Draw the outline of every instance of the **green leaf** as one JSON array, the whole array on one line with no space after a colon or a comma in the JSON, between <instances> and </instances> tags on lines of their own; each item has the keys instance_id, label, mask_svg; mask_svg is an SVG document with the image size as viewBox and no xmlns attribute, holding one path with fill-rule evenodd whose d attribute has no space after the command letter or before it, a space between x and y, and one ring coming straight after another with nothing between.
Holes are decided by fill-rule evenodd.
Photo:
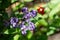
<instances>
[{"instance_id":1,"label":"green leaf","mask_svg":"<svg viewBox=\"0 0 60 40\"><path fill-rule=\"evenodd\" d=\"M47 36L54 34L54 30L49 30L51 31L47 32Z\"/></svg>"},{"instance_id":2,"label":"green leaf","mask_svg":"<svg viewBox=\"0 0 60 40\"><path fill-rule=\"evenodd\" d=\"M37 23L36 21L35 26L38 27L39 25L38 21Z\"/></svg>"},{"instance_id":3,"label":"green leaf","mask_svg":"<svg viewBox=\"0 0 60 40\"><path fill-rule=\"evenodd\" d=\"M8 29L3 33L5 34L9 34Z\"/></svg>"},{"instance_id":4,"label":"green leaf","mask_svg":"<svg viewBox=\"0 0 60 40\"><path fill-rule=\"evenodd\" d=\"M18 10L16 13L15 11L15 16L20 19L24 16L23 15L21 11L19 14Z\"/></svg>"},{"instance_id":5,"label":"green leaf","mask_svg":"<svg viewBox=\"0 0 60 40\"><path fill-rule=\"evenodd\" d=\"M33 18L37 20L40 18L42 18L42 14L41 16L38 12L36 17Z\"/></svg>"},{"instance_id":6,"label":"green leaf","mask_svg":"<svg viewBox=\"0 0 60 40\"><path fill-rule=\"evenodd\" d=\"M37 27L43 25L43 26L47 26L49 24L43 19L39 20L35 23L36 28Z\"/></svg>"},{"instance_id":7,"label":"green leaf","mask_svg":"<svg viewBox=\"0 0 60 40\"><path fill-rule=\"evenodd\" d=\"M41 31L46 33L47 32L47 28L42 28L40 29Z\"/></svg>"},{"instance_id":8,"label":"green leaf","mask_svg":"<svg viewBox=\"0 0 60 40\"><path fill-rule=\"evenodd\" d=\"M15 11L22 8L24 5L25 4L21 3L18 5L14 8L13 7L13 11Z\"/></svg>"},{"instance_id":9,"label":"green leaf","mask_svg":"<svg viewBox=\"0 0 60 40\"><path fill-rule=\"evenodd\" d=\"M33 34L30 30L27 34L27 38L30 39L32 36Z\"/></svg>"},{"instance_id":10,"label":"green leaf","mask_svg":"<svg viewBox=\"0 0 60 40\"><path fill-rule=\"evenodd\" d=\"M19 35L18 34L13 37L14 40L18 40L19 39Z\"/></svg>"},{"instance_id":11,"label":"green leaf","mask_svg":"<svg viewBox=\"0 0 60 40\"><path fill-rule=\"evenodd\" d=\"M48 4L47 6L52 9L60 3L60 0L51 0Z\"/></svg>"},{"instance_id":12,"label":"green leaf","mask_svg":"<svg viewBox=\"0 0 60 40\"><path fill-rule=\"evenodd\" d=\"M45 7L45 12L48 13L50 12L50 8L49 7Z\"/></svg>"},{"instance_id":13,"label":"green leaf","mask_svg":"<svg viewBox=\"0 0 60 40\"><path fill-rule=\"evenodd\" d=\"M11 29L6 29L8 30L4 31L4 34L12 34L19 33L20 29L19 31L19 28L9 28Z\"/></svg>"},{"instance_id":14,"label":"green leaf","mask_svg":"<svg viewBox=\"0 0 60 40\"><path fill-rule=\"evenodd\" d=\"M54 14L58 13L60 10L60 4L59 4L52 10L51 11L49 14L49 19L53 19Z\"/></svg>"},{"instance_id":15,"label":"green leaf","mask_svg":"<svg viewBox=\"0 0 60 40\"><path fill-rule=\"evenodd\" d=\"M24 0L24 2L31 2L33 0Z\"/></svg>"},{"instance_id":16,"label":"green leaf","mask_svg":"<svg viewBox=\"0 0 60 40\"><path fill-rule=\"evenodd\" d=\"M49 27L49 29L53 30L57 30L56 29L55 27Z\"/></svg>"},{"instance_id":17,"label":"green leaf","mask_svg":"<svg viewBox=\"0 0 60 40\"><path fill-rule=\"evenodd\" d=\"M18 0L11 0L11 3L13 3Z\"/></svg>"}]
</instances>

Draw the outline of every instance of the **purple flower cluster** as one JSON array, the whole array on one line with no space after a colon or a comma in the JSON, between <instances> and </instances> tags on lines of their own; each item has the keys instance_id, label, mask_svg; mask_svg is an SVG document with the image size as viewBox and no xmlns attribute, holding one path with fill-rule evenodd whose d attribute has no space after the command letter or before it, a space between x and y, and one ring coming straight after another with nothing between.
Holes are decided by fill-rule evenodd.
<instances>
[{"instance_id":1,"label":"purple flower cluster","mask_svg":"<svg viewBox=\"0 0 60 40\"><path fill-rule=\"evenodd\" d=\"M27 7L25 7L21 10L24 10L22 11L24 14L23 18L29 19L27 18L35 17L37 15L37 11L36 10L32 10L29 12Z\"/></svg>"},{"instance_id":2,"label":"purple flower cluster","mask_svg":"<svg viewBox=\"0 0 60 40\"><path fill-rule=\"evenodd\" d=\"M33 24L30 20L31 17L35 17L37 14L36 10L32 10L29 12L27 7L25 7L21 10L24 10L22 11L24 15L23 18L27 19L23 22L22 22L20 26L22 31L22 34L26 34L27 32L26 31L28 30L33 31L35 28L34 22ZM27 21L28 25L25 25Z\"/></svg>"},{"instance_id":3,"label":"purple flower cluster","mask_svg":"<svg viewBox=\"0 0 60 40\"><path fill-rule=\"evenodd\" d=\"M26 34L27 32L27 30L33 31L35 28L35 27L34 23L30 22L26 22L29 24L25 25L26 23L25 21L23 25L21 22L20 28L21 26L22 34Z\"/></svg>"},{"instance_id":4,"label":"purple flower cluster","mask_svg":"<svg viewBox=\"0 0 60 40\"><path fill-rule=\"evenodd\" d=\"M28 12L28 8L27 7L23 7L25 8L22 8L22 12L24 13Z\"/></svg>"},{"instance_id":5,"label":"purple flower cluster","mask_svg":"<svg viewBox=\"0 0 60 40\"><path fill-rule=\"evenodd\" d=\"M33 17L35 17L37 14L36 10L32 10L29 12L31 12Z\"/></svg>"},{"instance_id":6,"label":"purple flower cluster","mask_svg":"<svg viewBox=\"0 0 60 40\"><path fill-rule=\"evenodd\" d=\"M19 26L21 30L22 34L26 34L27 32L27 30L33 31L35 28L34 22L33 24L30 20L31 17L35 17L37 14L38 13L34 10L32 10L29 12L27 7L23 7L25 8L22 8L22 11L24 15L22 19L24 19L24 21L20 20L22 21ZM16 27L17 26L19 21L18 22L18 18L14 17L11 17L10 22L13 27Z\"/></svg>"},{"instance_id":7,"label":"purple flower cluster","mask_svg":"<svg viewBox=\"0 0 60 40\"><path fill-rule=\"evenodd\" d=\"M11 17L10 22L14 28L15 27L16 27L18 20L19 19L15 17Z\"/></svg>"}]
</instances>

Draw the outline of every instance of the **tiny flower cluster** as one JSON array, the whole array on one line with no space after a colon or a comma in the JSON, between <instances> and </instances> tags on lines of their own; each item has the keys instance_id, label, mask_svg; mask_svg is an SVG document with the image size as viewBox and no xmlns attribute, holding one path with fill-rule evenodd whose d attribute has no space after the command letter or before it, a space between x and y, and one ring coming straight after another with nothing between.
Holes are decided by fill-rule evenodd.
<instances>
[{"instance_id":1,"label":"tiny flower cluster","mask_svg":"<svg viewBox=\"0 0 60 40\"><path fill-rule=\"evenodd\" d=\"M37 14L38 13L34 10L32 10L29 12L27 7L23 7L22 10L22 12L24 15L22 19L25 19L20 21L22 21L19 25L19 26L21 30L22 34L26 34L27 32L27 30L33 31L35 28L35 27L34 23L30 21L31 16L32 17L35 17ZM19 21L18 18L14 17L11 17L10 22L13 27L16 27L17 26Z\"/></svg>"},{"instance_id":2,"label":"tiny flower cluster","mask_svg":"<svg viewBox=\"0 0 60 40\"><path fill-rule=\"evenodd\" d=\"M20 24L20 28L21 28L22 34L26 34L27 30L33 31L35 29L35 26L34 23L31 22L27 22L25 21ZM26 23L26 24L25 23ZM28 23L28 24L27 23ZM27 24L27 25L26 24Z\"/></svg>"},{"instance_id":3,"label":"tiny flower cluster","mask_svg":"<svg viewBox=\"0 0 60 40\"><path fill-rule=\"evenodd\" d=\"M37 14L36 10L31 10L29 13L28 8L24 7L22 10L23 14L24 12L24 17L22 18L30 19L28 18L35 17Z\"/></svg>"},{"instance_id":4,"label":"tiny flower cluster","mask_svg":"<svg viewBox=\"0 0 60 40\"><path fill-rule=\"evenodd\" d=\"M14 17L11 17L10 22L14 28L15 27L16 27L18 22L18 18Z\"/></svg>"}]
</instances>

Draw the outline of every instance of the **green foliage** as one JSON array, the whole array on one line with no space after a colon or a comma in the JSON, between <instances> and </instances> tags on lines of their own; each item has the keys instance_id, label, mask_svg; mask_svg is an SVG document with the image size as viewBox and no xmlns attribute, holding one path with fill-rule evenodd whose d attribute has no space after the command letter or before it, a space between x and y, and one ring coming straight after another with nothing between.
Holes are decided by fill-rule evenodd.
<instances>
[{"instance_id":1,"label":"green foliage","mask_svg":"<svg viewBox=\"0 0 60 40\"><path fill-rule=\"evenodd\" d=\"M43 19L40 19L42 20L39 20L35 23L36 27L43 25L46 26L49 24Z\"/></svg>"},{"instance_id":2,"label":"green foliage","mask_svg":"<svg viewBox=\"0 0 60 40\"><path fill-rule=\"evenodd\" d=\"M27 35L27 37L29 40L32 36L33 34L30 30Z\"/></svg>"},{"instance_id":3,"label":"green foliage","mask_svg":"<svg viewBox=\"0 0 60 40\"><path fill-rule=\"evenodd\" d=\"M18 40L20 35L16 34L13 38L13 40Z\"/></svg>"},{"instance_id":4,"label":"green foliage","mask_svg":"<svg viewBox=\"0 0 60 40\"><path fill-rule=\"evenodd\" d=\"M17 1L18 0L11 0L11 3L13 3Z\"/></svg>"},{"instance_id":5,"label":"green foliage","mask_svg":"<svg viewBox=\"0 0 60 40\"><path fill-rule=\"evenodd\" d=\"M15 11L22 8L24 5L21 1L19 5L17 5L14 9L13 7L13 11Z\"/></svg>"},{"instance_id":6,"label":"green foliage","mask_svg":"<svg viewBox=\"0 0 60 40\"><path fill-rule=\"evenodd\" d=\"M33 0L24 0L24 2L31 2Z\"/></svg>"},{"instance_id":7,"label":"green foliage","mask_svg":"<svg viewBox=\"0 0 60 40\"><path fill-rule=\"evenodd\" d=\"M53 19L53 16L60 11L60 4L59 4L52 10L51 11L49 14L49 18L52 19Z\"/></svg>"}]
</instances>

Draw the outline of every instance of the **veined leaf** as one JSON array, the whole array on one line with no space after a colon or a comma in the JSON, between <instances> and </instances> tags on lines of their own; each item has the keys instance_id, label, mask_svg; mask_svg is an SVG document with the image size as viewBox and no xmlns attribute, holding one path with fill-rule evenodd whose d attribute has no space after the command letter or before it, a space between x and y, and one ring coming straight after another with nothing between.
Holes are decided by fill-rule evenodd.
<instances>
[{"instance_id":1,"label":"veined leaf","mask_svg":"<svg viewBox=\"0 0 60 40\"><path fill-rule=\"evenodd\" d=\"M60 0L51 0L47 5L48 7L52 9L60 3Z\"/></svg>"},{"instance_id":2,"label":"veined leaf","mask_svg":"<svg viewBox=\"0 0 60 40\"><path fill-rule=\"evenodd\" d=\"M47 36L48 36L54 33L54 30L49 30L51 31L47 32Z\"/></svg>"},{"instance_id":3,"label":"veined leaf","mask_svg":"<svg viewBox=\"0 0 60 40\"><path fill-rule=\"evenodd\" d=\"M47 26L49 24L43 19L39 20L35 23L36 28L37 27L42 25Z\"/></svg>"},{"instance_id":4,"label":"veined leaf","mask_svg":"<svg viewBox=\"0 0 60 40\"><path fill-rule=\"evenodd\" d=\"M37 18L42 18L42 14L41 16L38 12L36 17L33 18L37 20L39 19Z\"/></svg>"},{"instance_id":5,"label":"veined leaf","mask_svg":"<svg viewBox=\"0 0 60 40\"><path fill-rule=\"evenodd\" d=\"M40 26L38 22L36 22L35 25L36 27Z\"/></svg>"},{"instance_id":6,"label":"veined leaf","mask_svg":"<svg viewBox=\"0 0 60 40\"><path fill-rule=\"evenodd\" d=\"M11 0L11 4L12 3L16 1L18 0Z\"/></svg>"},{"instance_id":7,"label":"veined leaf","mask_svg":"<svg viewBox=\"0 0 60 40\"><path fill-rule=\"evenodd\" d=\"M29 40L32 36L33 34L30 30L27 35L27 37Z\"/></svg>"},{"instance_id":8,"label":"veined leaf","mask_svg":"<svg viewBox=\"0 0 60 40\"><path fill-rule=\"evenodd\" d=\"M52 19L53 19L53 15L59 12L60 10L60 4L58 4L49 14L49 18Z\"/></svg>"},{"instance_id":9,"label":"veined leaf","mask_svg":"<svg viewBox=\"0 0 60 40\"><path fill-rule=\"evenodd\" d=\"M9 34L8 29L3 33L5 34Z\"/></svg>"},{"instance_id":10,"label":"veined leaf","mask_svg":"<svg viewBox=\"0 0 60 40\"><path fill-rule=\"evenodd\" d=\"M18 40L19 39L19 35L18 34L13 37L14 40Z\"/></svg>"},{"instance_id":11,"label":"veined leaf","mask_svg":"<svg viewBox=\"0 0 60 40\"><path fill-rule=\"evenodd\" d=\"M49 27L49 29L53 30L57 30L56 29L55 27Z\"/></svg>"}]
</instances>

